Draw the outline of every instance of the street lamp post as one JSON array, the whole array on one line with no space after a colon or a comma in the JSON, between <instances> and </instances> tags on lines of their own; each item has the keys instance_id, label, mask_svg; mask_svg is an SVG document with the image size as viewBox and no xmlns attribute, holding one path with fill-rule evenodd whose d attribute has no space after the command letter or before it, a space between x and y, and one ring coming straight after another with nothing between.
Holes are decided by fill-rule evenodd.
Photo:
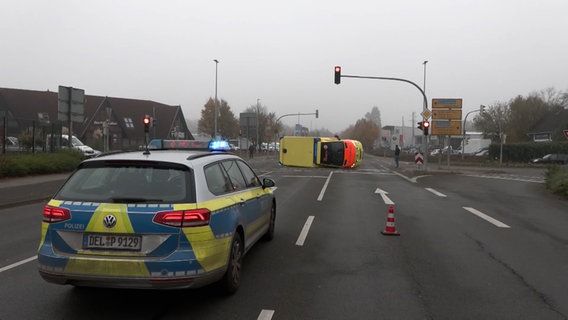
<instances>
[{"instance_id":1,"label":"street lamp post","mask_svg":"<svg viewBox=\"0 0 568 320\"><path fill-rule=\"evenodd\" d=\"M426 65L428 62L426 59L423 63L424 68L423 77L424 78L423 83L423 91L426 92Z\"/></svg>"},{"instance_id":2,"label":"street lamp post","mask_svg":"<svg viewBox=\"0 0 568 320\"><path fill-rule=\"evenodd\" d=\"M212 138L216 139L218 130L218 122L217 118L218 114L217 90L218 78L218 65L219 61L216 59L214 59L215 65L215 93L214 112L214 137Z\"/></svg>"},{"instance_id":3,"label":"street lamp post","mask_svg":"<svg viewBox=\"0 0 568 320\"><path fill-rule=\"evenodd\" d=\"M428 144L428 135L423 135L423 139L422 143L424 155L423 159L424 161L424 168L427 168L427 164ZM423 63L423 93L425 97L426 95L426 65L428 62L426 59ZM427 111L428 108L426 99L424 99L423 110L423 112ZM428 120L427 118L423 117L423 120Z\"/></svg>"},{"instance_id":4,"label":"street lamp post","mask_svg":"<svg viewBox=\"0 0 568 320\"><path fill-rule=\"evenodd\" d=\"M259 141L259 103L260 99L258 98L257 97L256 114L256 139L257 149L260 148Z\"/></svg>"}]
</instances>

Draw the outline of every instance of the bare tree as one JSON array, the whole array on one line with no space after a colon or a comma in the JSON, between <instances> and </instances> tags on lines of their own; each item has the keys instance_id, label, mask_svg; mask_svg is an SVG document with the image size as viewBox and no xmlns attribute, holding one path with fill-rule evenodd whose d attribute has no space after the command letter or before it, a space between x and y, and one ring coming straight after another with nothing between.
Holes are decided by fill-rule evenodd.
<instances>
[{"instance_id":1,"label":"bare tree","mask_svg":"<svg viewBox=\"0 0 568 320\"><path fill-rule=\"evenodd\" d=\"M483 132L486 137L491 139L495 143L499 143L501 140L508 127L510 115L510 110L508 104L499 102L495 104L487 107L485 111L476 115L473 120L474 126Z\"/></svg>"}]
</instances>

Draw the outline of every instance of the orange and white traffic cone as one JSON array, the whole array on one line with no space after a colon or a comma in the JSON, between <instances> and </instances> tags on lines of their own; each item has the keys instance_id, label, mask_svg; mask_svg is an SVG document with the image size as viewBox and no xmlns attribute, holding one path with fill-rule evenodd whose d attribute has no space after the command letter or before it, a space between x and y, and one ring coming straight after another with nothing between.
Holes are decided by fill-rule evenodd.
<instances>
[{"instance_id":1,"label":"orange and white traffic cone","mask_svg":"<svg viewBox=\"0 0 568 320\"><path fill-rule=\"evenodd\" d=\"M390 204L387 216L386 225L385 230L380 232L384 235L390 235L397 236L401 235L396 231L395 223L394 210L394 206Z\"/></svg>"}]
</instances>

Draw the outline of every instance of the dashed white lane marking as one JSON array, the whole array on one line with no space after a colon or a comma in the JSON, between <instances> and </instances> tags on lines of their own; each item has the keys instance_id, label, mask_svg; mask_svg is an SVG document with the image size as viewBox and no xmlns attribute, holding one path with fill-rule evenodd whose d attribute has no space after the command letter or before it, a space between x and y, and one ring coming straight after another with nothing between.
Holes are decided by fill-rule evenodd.
<instances>
[{"instance_id":1,"label":"dashed white lane marking","mask_svg":"<svg viewBox=\"0 0 568 320\"><path fill-rule=\"evenodd\" d=\"M313 216L309 216L296 242L296 245L299 246L303 246L312 223L315 217Z\"/></svg>"},{"instance_id":2,"label":"dashed white lane marking","mask_svg":"<svg viewBox=\"0 0 568 320\"><path fill-rule=\"evenodd\" d=\"M19 266L26 263L33 261L37 259L37 256L32 256L32 257L25 259L7 266L0 268L0 273L4 272Z\"/></svg>"},{"instance_id":3,"label":"dashed white lane marking","mask_svg":"<svg viewBox=\"0 0 568 320\"><path fill-rule=\"evenodd\" d=\"M327 179L317 199L317 201L322 201L324 195L331 178L333 174L333 171L332 171L327 178Z\"/></svg>"},{"instance_id":4,"label":"dashed white lane marking","mask_svg":"<svg viewBox=\"0 0 568 320\"><path fill-rule=\"evenodd\" d=\"M258 320L268 320L272 319L273 316L275 311L273 310L267 310L263 309L259 315L257 319Z\"/></svg>"},{"instance_id":5,"label":"dashed white lane marking","mask_svg":"<svg viewBox=\"0 0 568 320\"><path fill-rule=\"evenodd\" d=\"M498 227L503 228L511 228L511 227L477 210L473 208L469 207L464 207L462 208L477 216L493 224Z\"/></svg>"},{"instance_id":6,"label":"dashed white lane marking","mask_svg":"<svg viewBox=\"0 0 568 320\"><path fill-rule=\"evenodd\" d=\"M424 188L428 191L440 197L447 197L446 195L432 188Z\"/></svg>"}]
</instances>

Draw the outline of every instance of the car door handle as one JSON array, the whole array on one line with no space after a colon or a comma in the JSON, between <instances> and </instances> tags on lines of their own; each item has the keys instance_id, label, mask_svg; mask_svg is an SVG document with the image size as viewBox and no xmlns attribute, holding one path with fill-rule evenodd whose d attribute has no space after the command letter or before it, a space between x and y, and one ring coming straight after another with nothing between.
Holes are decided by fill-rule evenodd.
<instances>
[{"instance_id":1,"label":"car door handle","mask_svg":"<svg viewBox=\"0 0 568 320\"><path fill-rule=\"evenodd\" d=\"M246 203L245 199L243 199L241 198L239 203L241 206L246 204Z\"/></svg>"}]
</instances>

